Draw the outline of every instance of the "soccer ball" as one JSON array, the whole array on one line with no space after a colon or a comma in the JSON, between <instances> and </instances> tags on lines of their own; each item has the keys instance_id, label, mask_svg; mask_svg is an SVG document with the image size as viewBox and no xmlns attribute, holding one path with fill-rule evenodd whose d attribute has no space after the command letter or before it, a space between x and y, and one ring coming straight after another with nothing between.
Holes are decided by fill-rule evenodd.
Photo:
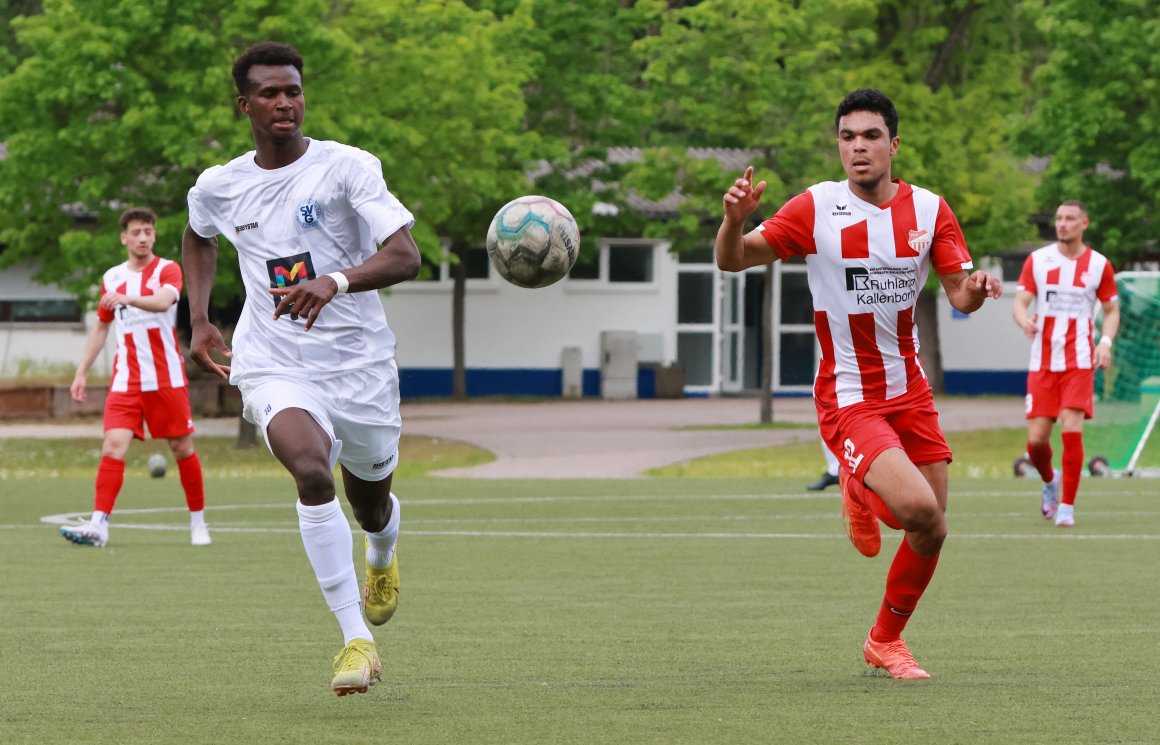
<instances>
[{"instance_id":1,"label":"soccer ball","mask_svg":"<svg viewBox=\"0 0 1160 745\"><path fill-rule=\"evenodd\" d=\"M167 469L167 460L161 453L155 453L148 458L147 463L147 467L150 475L154 478L160 478L164 477Z\"/></svg>"},{"instance_id":2,"label":"soccer ball","mask_svg":"<svg viewBox=\"0 0 1160 745\"><path fill-rule=\"evenodd\" d=\"M526 288L541 288L556 282L566 275L576 261L580 245L579 231L575 219L562 204L544 196L531 195L520 197L506 204L497 212L489 227L486 244L488 255L500 276L515 285Z\"/></svg>"}]
</instances>

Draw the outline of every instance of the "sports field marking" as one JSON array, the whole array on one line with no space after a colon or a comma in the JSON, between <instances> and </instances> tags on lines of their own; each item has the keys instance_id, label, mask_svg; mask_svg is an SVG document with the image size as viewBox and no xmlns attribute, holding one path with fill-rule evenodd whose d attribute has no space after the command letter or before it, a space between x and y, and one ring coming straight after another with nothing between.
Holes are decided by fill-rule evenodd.
<instances>
[{"instance_id":1,"label":"sports field marking","mask_svg":"<svg viewBox=\"0 0 1160 745\"><path fill-rule=\"evenodd\" d=\"M458 530L406 529L406 536L440 537L527 538L589 539L597 538L642 539L806 539L845 540L846 536L839 530L829 533L759 532L544 531L516 530ZM680 520L721 521L763 521L784 519L836 521L833 514L793 516L764 515L760 516L683 516L675 518L617 517L599 518L452 518L444 520L434 518L409 520L408 525L434 525L474 523L486 524L548 522L563 520L570 522L668 522ZM1053 530L1042 533L952 533L952 539L997 540L1052 540L1157 541L1160 534L1088 534ZM297 523L291 523L284 526L223 523L211 520L214 531L229 533L298 533ZM504 503L529 501L574 501L591 499L586 497L453 500L408 500L408 506ZM143 523L126 523L117 521L116 528L156 531L187 531L187 525ZM252 505L219 505L206 508L209 512L262 509L288 510L286 503ZM40 524L65 525L86 517L89 512L71 512L40 517ZM118 510L117 516L167 513L186 513L183 506ZM1129 513L1088 513L1092 516L1109 515L1156 516L1158 512L1136 512ZM971 516L1012 517L1027 517L1022 511ZM882 534L887 540L899 538L900 534L890 531ZM24 525L0 525L0 529L36 527ZM673 498L659 495L645 498L655 500ZM745 495L750 498L769 498L769 495ZM352 532L359 533L357 525L352 524ZM709 495L727 499L727 495ZM607 501L607 497L596 497L600 501Z\"/></svg>"}]
</instances>

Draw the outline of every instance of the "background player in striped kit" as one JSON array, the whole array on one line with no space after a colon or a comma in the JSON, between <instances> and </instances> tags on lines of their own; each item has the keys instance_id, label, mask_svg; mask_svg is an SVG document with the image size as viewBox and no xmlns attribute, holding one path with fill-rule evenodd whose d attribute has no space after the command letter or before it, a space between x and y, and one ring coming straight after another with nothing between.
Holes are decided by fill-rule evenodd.
<instances>
[{"instance_id":1,"label":"background player in striped kit","mask_svg":"<svg viewBox=\"0 0 1160 745\"><path fill-rule=\"evenodd\" d=\"M156 214L148 208L130 208L120 215L120 238L128 253L127 261L108 270L102 278L97 322L89 336L69 393L78 403L86 399L86 374L105 345L111 324L116 323L117 352L104 413L104 438L95 486L94 511L90 520L59 529L63 537L79 545L104 546L108 540L108 519L123 483L126 455L133 438L144 439L144 424L148 424L151 438L166 438L177 464L191 518L191 543L197 547L212 543L204 519L204 492L202 470L193 442L194 431L183 359L176 335L176 305L182 289L182 273L179 264L154 254Z\"/></svg>"},{"instance_id":2,"label":"background player in striped kit","mask_svg":"<svg viewBox=\"0 0 1160 745\"><path fill-rule=\"evenodd\" d=\"M1026 259L1019 280L1012 313L1016 323L1032 341L1027 388L1028 456L1044 482L1040 508L1044 519L1053 519L1056 527L1074 526L1074 507L1084 458L1083 423L1093 415L1094 369L1107 367L1111 363L1113 341L1119 328L1119 313L1113 267L1108 259L1084 244L1083 235L1090 222L1085 205L1076 199L1059 205L1055 216L1056 242L1032 252ZM1062 447L1061 470L1053 469L1050 438L1056 419L1060 420ZM1093 345L1093 310L1099 301L1104 317L1100 342ZM1035 302L1035 315L1030 314L1031 301Z\"/></svg>"},{"instance_id":3,"label":"background player in striped kit","mask_svg":"<svg viewBox=\"0 0 1160 745\"><path fill-rule=\"evenodd\" d=\"M717 264L724 271L737 271L798 255L805 258L822 358L813 389L822 438L839 459L843 516L851 542L863 556L876 556L881 546L879 520L906 533L889 569L883 603L863 646L864 661L899 678L927 678L900 635L932 577L946 536L947 467L952 455L939 426L929 384L920 364L913 308L932 263L952 306L968 314L1002 291L997 279L983 271L968 272L973 267L959 226L945 199L929 191L891 178L892 159L899 147L898 114L888 96L872 88L850 92L839 105L835 117L839 155L848 180L816 184L792 199L757 229L744 233L745 221L757 210L766 182L754 184L751 166L723 196L724 218L716 240Z\"/></svg>"}]
</instances>

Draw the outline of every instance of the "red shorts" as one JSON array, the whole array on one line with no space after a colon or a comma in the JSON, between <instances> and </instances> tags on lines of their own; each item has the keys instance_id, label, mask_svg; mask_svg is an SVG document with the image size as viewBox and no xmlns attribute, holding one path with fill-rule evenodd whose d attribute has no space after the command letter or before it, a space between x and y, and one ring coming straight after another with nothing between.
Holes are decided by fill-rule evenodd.
<instances>
[{"instance_id":1,"label":"red shorts","mask_svg":"<svg viewBox=\"0 0 1160 745\"><path fill-rule=\"evenodd\" d=\"M1046 417L1055 420L1063 409L1075 409L1084 411L1085 419L1093 418L1094 380L1094 369L1072 369L1063 371L1046 371L1042 370L1029 372L1027 381L1026 410L1026 418Z\"/></svg>"},{"instance_id":2,"label":"red shorts","mask_svg":"<svg viewBox=\"0 0 1160 745\"><path fill-rule=\"evenodd\" d=\"M952 453L941 430L929 387L886 401L861 402L847 407L830 409L817 405L820 433L828 448L837 455L840 465L860 484L876 457L885 450L894 447L902 448L914 465L921 466L939 462L952 462Z\"/></svg>"},{"instance_id":3,"label":"red shorts","mask_svg":"<svg viewBox=\"0 0 1160 745\"><path fill-rule=\"evenodd\" d=\"M180 437L194 433L194 429L187 387L180 387L141 392L108 392L104 413L104 431L115 429L127 429L132 431L135 438L144 440L143 424L147 424L151 437L155 439Z\"/></svg>"}]
</instances>

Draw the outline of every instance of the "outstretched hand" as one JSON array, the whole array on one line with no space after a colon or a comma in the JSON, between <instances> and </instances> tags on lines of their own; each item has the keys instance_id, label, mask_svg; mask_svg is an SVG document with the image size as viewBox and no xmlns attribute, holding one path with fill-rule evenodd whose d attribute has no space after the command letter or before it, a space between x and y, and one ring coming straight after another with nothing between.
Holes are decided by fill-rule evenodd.
<instances>
[{"instance_id":1,"label":"outstretched hand","mask_svg":"<svg viewBox=\"0 0 1160 745\"><path fill-rule=\"evenodd\" d=\"M752 183L754 170L752 166L748 166L741 178L736 179L734 183L723 196L723 206L726 219L735 222L743 222L756 210L767 185L766 181L759 182L755 187Z\"/></svg>"},{"instance_id":2,"label":"outstretched hand","mask_svg":"<svg viewBox=\"0 0 1160 745\"><path fill-rule=\"evenodd\" d=\"M979 270L973 273L968 277L967 284L968 290L973 294L995 299L1001 296L1002 292L1002 284L995 276L987 272Z\"/></svg>"},{"instance_id":3,"label":"outstretched hand","mask_svg":"<svg viewBox=\"0 0 1160 745\"><path fill-rule=\"evenodd\" d=\"M270 294L281 299L276 306L273 317L276 321L285 313L289 313L291 320L306 319L303 331L308 331L317 319L323 307L339 293L336 281L328 275L311 280L303 281L287 287L269 289Z\"/></svg>"},{"instance_id":4,"label":"outstretched hand","mask_svg":"<svg viewBox=\"0 0 1160 745\"><path fill-rule=\"evenodd\" d=\"M217 363L211 357L210 352L216 350L227 358L232 357L232 353L225 343L220 331L213 325L207 321L193 324L190 347L191 358L201 370L214 374L228 381L230 370L230 366Z\"/></svg>"}]
</instances>

